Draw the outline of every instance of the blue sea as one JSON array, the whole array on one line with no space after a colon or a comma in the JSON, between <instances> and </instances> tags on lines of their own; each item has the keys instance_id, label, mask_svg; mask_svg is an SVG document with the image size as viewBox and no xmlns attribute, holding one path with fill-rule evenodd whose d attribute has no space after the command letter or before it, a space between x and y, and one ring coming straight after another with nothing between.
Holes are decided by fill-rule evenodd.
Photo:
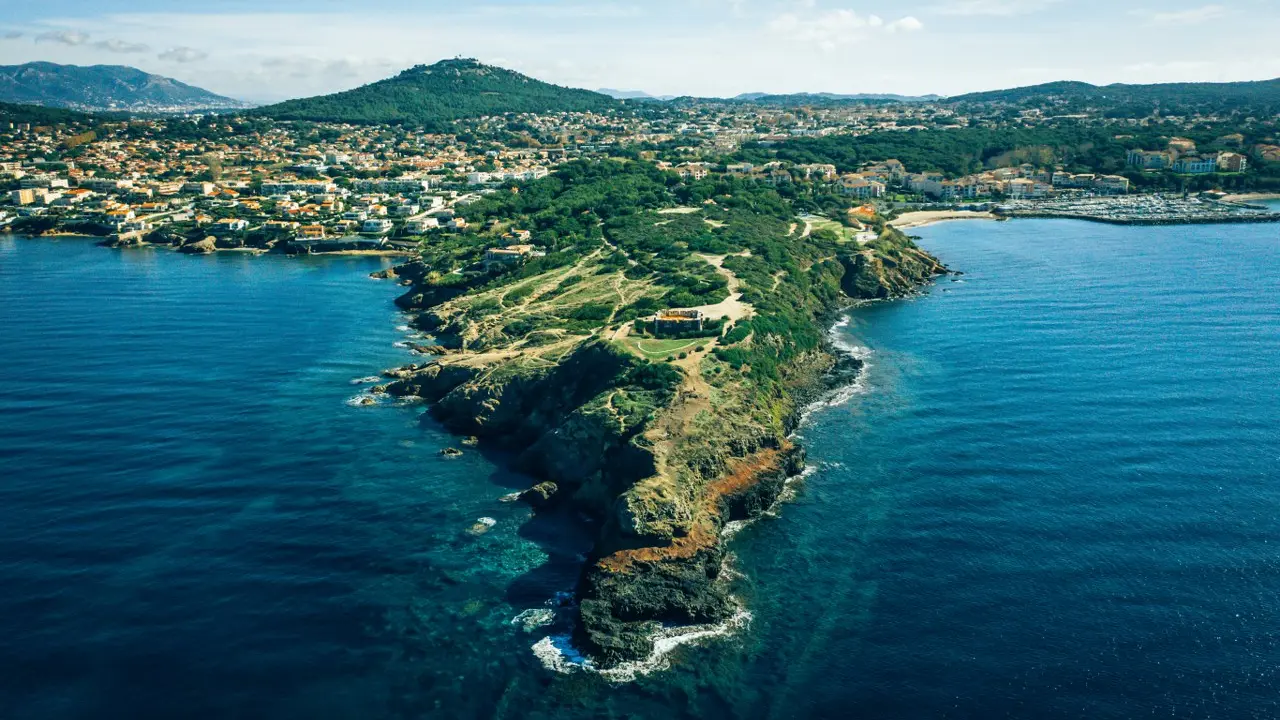
<instances>
[{"instance_id":1,"label":"blue sea","mask_svg":"<svg viewBox=\"0 0 1280 720\"><path fill-rule=\"evenodd\" d=\"M922 229L920 243L966 275L941 281L920 298L852 310L832 335L870 363L860 383L812 409L799 431L812 463L785 505L734 536L739 595L753 614L745 630L674 651L670 667L624 684L546 669L530 648L550 630L528 621L574 583L591 535L560 518L537 519L504 497L531 481L506 470L506 458L476 451L448 460L438 450L457 443L410 404L359 405L366 376L417 359L401 344L411 336L391 302L400 288L367 277L388 261L362 258L189 257L158 250L109 251L82 240L0 239L0 719L284 718L1270 718L1280 715L1280 392L1273 373L1280 350L1280 226L1136 227L1040 220L949 223Z\"/></svg>"}]
</instances>

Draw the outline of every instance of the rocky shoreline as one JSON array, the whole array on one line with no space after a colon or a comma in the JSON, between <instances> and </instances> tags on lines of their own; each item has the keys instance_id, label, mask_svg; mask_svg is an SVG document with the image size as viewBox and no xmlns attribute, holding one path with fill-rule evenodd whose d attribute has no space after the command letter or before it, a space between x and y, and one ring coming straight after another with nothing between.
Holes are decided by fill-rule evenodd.
<instances>
[{"instance_id":1,"label":"rocky shoreline","mask_svg":"<svg viewBox=\"0 0 1280 720\"><path fill-rule=\"evenodd\" d=\"M450 430L514 453L516 467L537 480L518 497L539 512L568 506L594 519L601 529L595 548L585 564L576 589L573 645L601 669L640 661L654 653L656 632L665 627L715 625L740 614L723 570L728 552L722 531L728 523L756 519L778 501L788 480L804 471L805 450L790 439L808 405L834 389L856 381L864 363L824 342L784 366L784 390L773 398L735 397L725 402L712 426L699 418L711 408L709 397L731 395L734 386L714 387L697 377L650 379L655 366L599 337L577 344L553 365L522 363L520 357L468 351L440 308L459 294L423 283L428 273L420 264L410 263L376 276L397 279L412 286L397 304L416 315L410 324L439 336L442 355L427 362L385 371L389 382L375 389L397 397L416 397L428 402L428 413ZM844 297L822 313L827 321L853 301L902 298L949 269L902 237L905 246L892 254L864 251L842 259ZM653 409L636 415L619 410L639 399ZM759 417L774 417L773 427Z\"/></svg>"}]
</instances>

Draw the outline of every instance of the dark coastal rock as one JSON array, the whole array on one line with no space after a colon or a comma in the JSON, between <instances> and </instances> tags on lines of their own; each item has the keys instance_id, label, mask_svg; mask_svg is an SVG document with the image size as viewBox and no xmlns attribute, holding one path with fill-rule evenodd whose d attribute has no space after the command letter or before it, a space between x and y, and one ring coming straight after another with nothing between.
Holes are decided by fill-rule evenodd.
<instances>
[{"instance_id":1,"label":"dark coastal rock","mask_svg":"<svg viewBox=\"0 0 1280 720\"><path fill-rule=\"evenodd\" d=\"M881 245L875 250L866 250L840 257L845 270L841 283L842 290L851 297L857 299L886 299L907 296L936 276L950 272L944 265L931 255L917 247L910 239L900 233L887 233L881 236Z\"/></svg>"},{"instance_id":2,"label":"dark coastal rock","mask_svg":"<svg viewBox=\"0 0 1280 720\"><path fill-rule=\"evenodd\" d=\"M722 547L714 546L698 551L693 556L639 563L624 573L611 572L593 564L585 574L579 588L579 620L574 633L575 644L584 650L599 664L606 667L630 660L642 659L654 651L653 631L656 623L695 624L720 622L734 615L735 607L729 596L727 584L721 581L724 554Z\"/></svg>"},{"instance_id":3,"label":"dark coastal rock","mask_svg":"<svg viewBox=\"0 0 1280 720\"><path fill-rule=\"evenodd\" d=\"M418 310L430 308L460 296L469 290L464 286L425 287L414 284L410 290L395 300L396 305L405 310Z\"/></svg>"},{"instance_id":4,"label":"dark coastal rock","mask_svg":"<svg viewBox=\"0 0 1280 720\"><path fill-rule=\"evenodd\" d=\"M400 367L384 370L381 374L385 377L393 379L402 380L410 378L423 369L426 365L412 364Z\"/></svg>"},{"instance_id":5,"label":"dark coastal rock","mask_svg":"<svg viewBox=\"0 0 1280 720\"><path fill-rule=\"evenodd\" d=\"M430 363L420 369L411 372L405 377L387 385L386 392L394 397L406 397L415 396L434 402L463 384L475 378L481 372L475 368L457 365L444 365L437 363Z\"/></svg>"},{"instance_id":6,"label":"dark coastal rock","mask_svg":"<svg viewBox=\"0 0 1280 720\"><path fill-rule=\"evenodd\" d=\"M805 452L802 447L793 445L783 452L782 461L778 467L758 475L753 483L735 492L722 496L720 500L722 506L721 517L727 521L751 520L758 517L776 504L784 489L788 478L798 475L803 471L805 464Z\"/></svg>"},{"instance_id":7,"label":"dark coastal rock","mask_svg":"<svg viewBox=\"0 0 1280 720\"><path fill-rule=\"evenodd\" d=\"M441 456L453 458L460 457L464 454L461 450L451 447L446 447L439 452Z\"/></svg>"},{"instance_id":8,"label":"dark coastal rock","mask_svg":"<svg viewBox=\"0 0 1280 720\"><path fill-rule=\"evenodd\" d=\"M433 415L444 424L459 433L500 439L504 445L518 449L529 446L550 429L559 427L571 413L602 393L617 387L620 376L642 364L638 358L601 342L589 342L581 346L555 367L500 365L460 383L438 400L432 408Z\"/></svg>"},{"instance_id":9,"label":"dark coastal rock","mask_svg":"<svg viewBox=\"0 0 1280 720\"><path fill-rule=\"evenodd\" d=\"M556 497L559 489L556 483L548 481L538 484L520 493L518 499L523 502L537 509L541 509L549 506Z\"/></svg>"},{"instance_id":10,"label":"dark coastal rock","mask_svg":"<svg viewBox=\"0 0 1280 720\"><path fill-rule=\"evenodd\" d=\"M178 252L186 254L211 254L217 250L216 238L210 236L201 240L189 243L178 248Z\"/></svg>"},{"instance_id":11,"label":"dark coastal rock","mask_svg":"<svg viewBox=\"0 0 1280 720\"><path fill-rule=\"evenodd\" d=\"M122 238L118 234L98 243L102 247L122 249L123 248L134 248L141 247L147 244L141 236L134 235Z\"/></svg>"}]
</instances>

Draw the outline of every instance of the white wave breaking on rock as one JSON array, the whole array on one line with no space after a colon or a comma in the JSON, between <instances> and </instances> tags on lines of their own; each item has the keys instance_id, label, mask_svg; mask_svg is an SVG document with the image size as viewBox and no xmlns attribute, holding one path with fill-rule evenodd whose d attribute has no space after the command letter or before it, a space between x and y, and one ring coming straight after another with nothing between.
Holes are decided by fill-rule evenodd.
<instances>
[{"instance_id":1,"label":"white wave breaking on rock","mask_svg":"<svg viewBox=\"0 0 1280 720\"><path fill-rule=\"evenodd\" d=\"M857 396L867 393L870 389L866 379L871 364L870 359L873 355L873 351L867 347L855 344L849 340L843 331L850 326L852 319L846 315L828 330L830 346L863 363L855 381L834 389L807 405L800 413L801 424L806 423L815 411L845 405Z\"/></svg>"},{"instance_id":2,"label":"white wave breaking on rock","mask_svg":"<svg viewBox=\"0 0 1280 720\"><path fill-rule=\"evenodd\" d=\"M670 667L670 654L681 646L705 640L728 636L748 626L752 618L752 614L740 605L733 616L721 623L689 626L663 627L654 634L654 649L649 656L641 660L626 662L611 668L597 668L591 660L573 646L569 635L556 635L543 638L532 646L533 653L547 669L560 673L593 672L612 682L622 683L634 681L638 678Z\"/></svg>"}]
</instances>

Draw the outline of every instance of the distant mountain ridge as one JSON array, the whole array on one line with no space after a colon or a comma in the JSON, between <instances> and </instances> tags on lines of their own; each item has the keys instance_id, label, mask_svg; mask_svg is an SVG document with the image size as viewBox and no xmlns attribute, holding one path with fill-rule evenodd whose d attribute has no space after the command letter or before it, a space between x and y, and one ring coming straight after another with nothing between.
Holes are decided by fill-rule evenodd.
<instances>
[{"instance_id":1,"label":"distant mountain ridge","mask_svg":"<svg viewBox=\"0 0 1280 720\"><path fill-rule=\"evenodd\" d=\"M644 91L636 90L621 90L609 88L602 88L596 91L618 100L646 100L665 101L676 99L677 96L671 95L666 95L656 96Z\"/></svg>"},{"instance_id":2,"label":"distant mountain ridge","mask_svg":"<svg viewBox=\"0 0 1280 720\"><path fill-rule=\"evenodd\" d=\"M126 111L135 112L210 109L244 109L250 105L165 77L147 73L132 67L104 65L87 66L63 65L47 62L33 62L14 66L0 66L0 102L30 104L87 111Z\"/></svg>"},{"instance_id":3,"label":"distant mountain ridge","mask_svg":"<svg viewBox=\"0 0 1280 720\"><path fill-rule=\"evenodd\" d=\"M949 103L1066 104L1117 107L1131 106L1140 107L1195 108L1214 107L1224 109L1260 109L1275 112L1280 111L1280 79L1273 80L1215 83L1114 84L1100 86L1074 81L1062 81L1010 89L973 93L947 98Z\"/></svg>"},{"instance_id":4,"label":"distant mountain ridge","mask_svg":"<svg viewBox=\"0 0 1280 720\"><path fill-rule=\"evenodd\" d=\"M335 94L287 101L254 110L251 114L285 120L346 122L359 124L402 123L439 127L454 120L507 113L581 111L598 111L619 107L619 101L604 94L549 84L510 70L483 64L473 59L454 59L411 68L394 77Z\"/></svg>"},{"instance_id":5,"label":"distant mountain ridge","mask_svg":"<svg viewBox=\"0 0 1280 720\"><path fill-rule=\"evenodd\" d=\"M756 92L740 94L731 99L736 101L775 104L802 104L807 103L872 101L879 102L934 102L940 100L942 96L934 95L912 96L888 93L872 93L840 94L827 92L778 94Z\"/></svg>"},{"instance_id":6,"label":"distant mountain ridge","mask_svg":"<svg viewBox=\"0 0 1280 720\"><path fill-rule=\"evenodd\" d=\"M861 93L857 94L841 94L824 92L810 93L775 94L760 92L743 93L730 98L702 97L667 95L656 96L644 91L603 88L597 91L619 100L686 101L691 100L752 103L789 106L794 105L835 104L845 102L934 102L943 98L937 95L913 96L894 94Z\"/></svg>"}]
</instances>

